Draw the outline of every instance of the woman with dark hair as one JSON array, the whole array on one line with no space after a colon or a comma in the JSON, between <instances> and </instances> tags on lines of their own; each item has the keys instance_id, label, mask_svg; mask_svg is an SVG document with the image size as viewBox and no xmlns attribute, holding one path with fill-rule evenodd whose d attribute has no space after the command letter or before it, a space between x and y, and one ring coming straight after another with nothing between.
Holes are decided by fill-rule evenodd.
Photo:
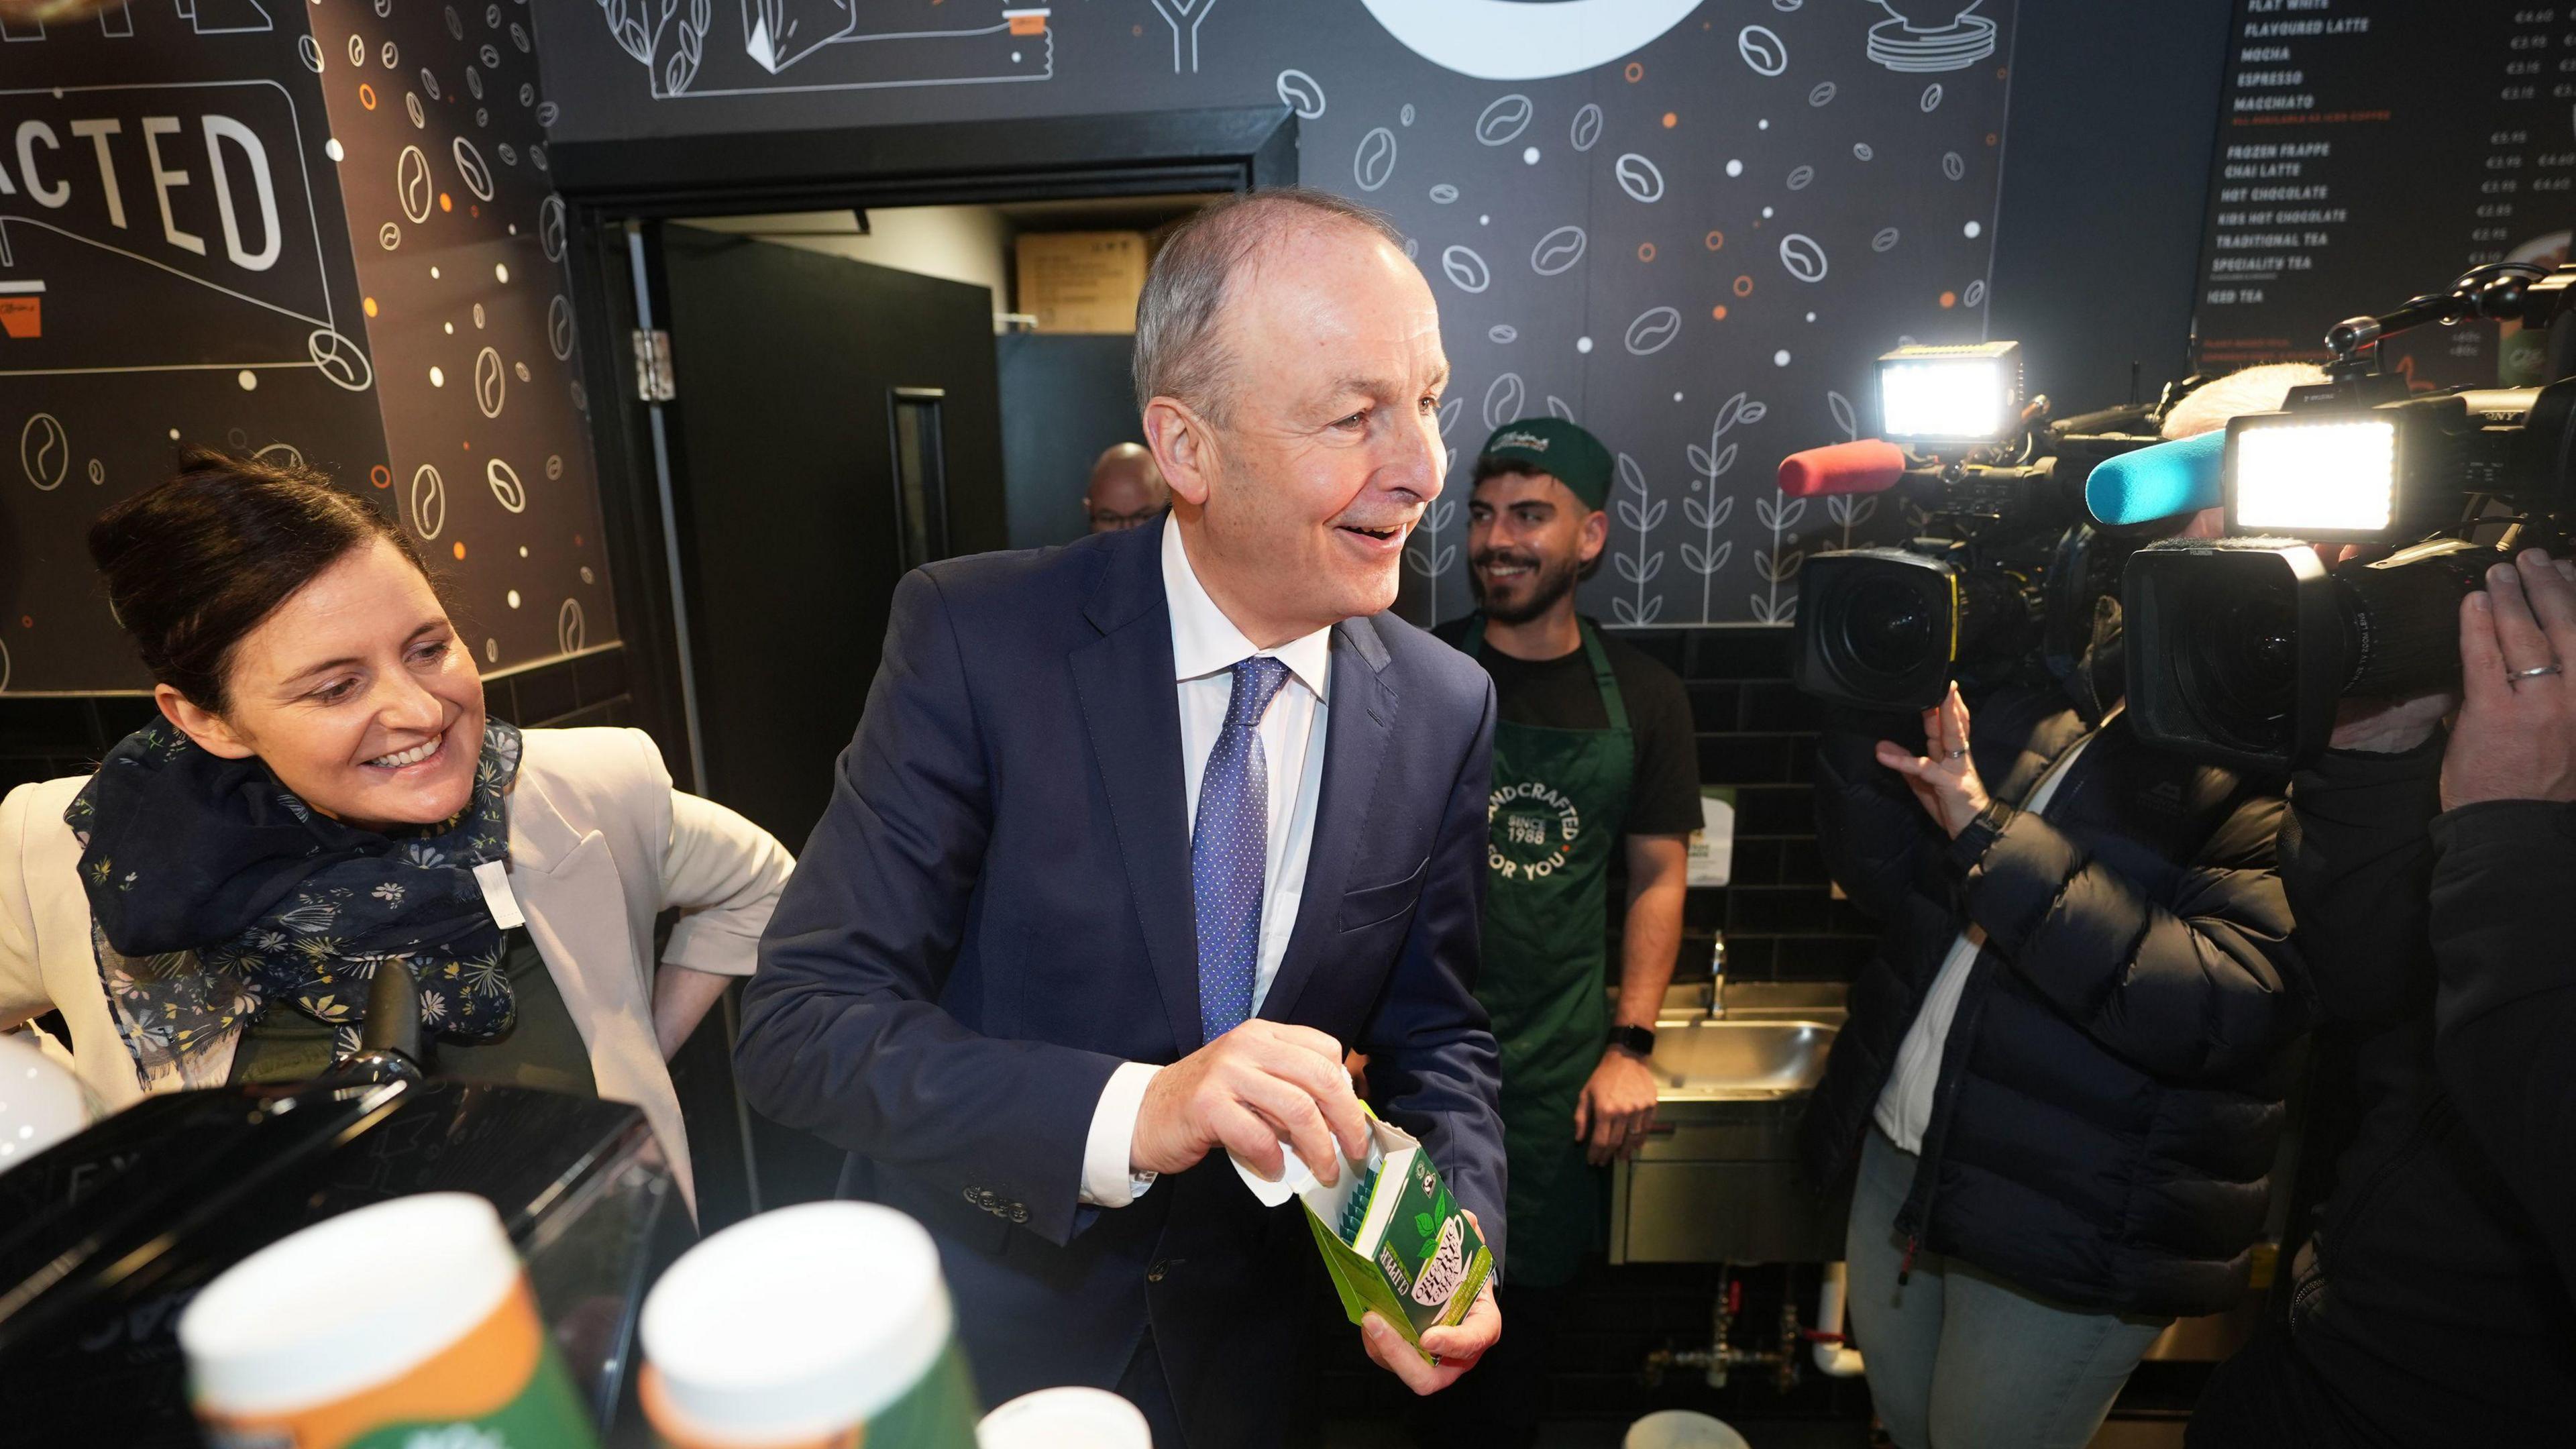
<instances>
[{"instance_id":1,"label":"woman with dark hair","mask_svg":"<svg viewBox=\"0 0 2576 1449\"><path fill-rule=\"evenodd\" d=\"M312 472L192 451L175 478L107 511L88 540L116 613L152 674L162 718L114 747L95 775L21 786L0 803L0 1027L57 1009L69 1027L78 1074L110 1108L177 1087L310 1078L355 1047L377 965L399 957L418 977L420 1024L438 1075L592 1093L643 1108L687 1192L691 1181L678 1104L664 1062L734 976L745 975L792 861L776 840L735 813L674 789L651 739L632 729L532 730L487 718L480 677L414 545L396 525ZM684 913L656 964L655 918L672 908Z\"/></svg>"}]
</instances>

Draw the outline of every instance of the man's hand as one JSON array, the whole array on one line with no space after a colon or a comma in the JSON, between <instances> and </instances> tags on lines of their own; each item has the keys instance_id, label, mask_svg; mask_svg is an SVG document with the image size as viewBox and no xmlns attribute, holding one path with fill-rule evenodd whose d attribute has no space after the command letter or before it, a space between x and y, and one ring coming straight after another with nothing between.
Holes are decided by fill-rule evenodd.
<instances>
[{"instance_id":1,"label":"man's hand","mask_svg":"<svg viewBox=\"0 0 2576 1449\"><path fill-rule=\"evenodd\" d=\"M1880 741L1874 755L1880 764L1903 775L1921 805L1950 837L1958 836L1991 802L1969 754L1969 713L1954 683L1942 703L1924 712L1923 721L1929 756L1914 756L1893 741Z\"/></svg>"},{"instance_id":2,"label":"man's hand","mask_svg":"<svg viewBox=\"0 0 2576 1449\"><path fill-rule=\"evenodd\" d=\"M1371 1135L1345 1069L1341 1044L1322 1031L1256 1019L1246 1021L1198 1051L1155 1074L1140 1107L1130 1153L1131 1169L1156 1174L1184 1171L1218 1148L1228 1149L1266 1177L1277 1179L1286 1167L1279 1143L1284 1136L1321 1183L1337 1183L1344 1159L1364 1159Z\"/></svg>"},{"instance_id":3,"label":"man's hand","mask_svg":"<svg viewBox=\"0 0 2576 1449\"><path fill-rule=\"evenodd\" d=\"M1427 1330L1422 1337L1422 1349L1433 1356L1429 1362L1375 1311L1365 1314L1361 1328L1365 1350L1373 1361L1393 1374L1418 1395L1427 1396L1448 1387L1467 1372L1500 1338L1502 1325L1490 1274L1463 1320L1456 1326ZM1466 1215L1482 1236L1481 1223L1471 1209Z\"/></svg>"},{"instance_id":4,"label":"man's hand","mask_svg":"<svg viewBox=\"0 0 2576 1449\"><path fill-rule=\"evenodd\" d=\"M2576 693L2559 667L2576 657L2576 564L2554 561L2537 548L2488 571L2488 591L2470 594L2460 610L2460 642L2464 701L2442 763L2441 796L2444 810L2493 799L2576 800Z\"/></svg>"},{"instance_id":5,"label":"man's hand","mask_svg":"<svg viewBox=\"0 0 2576 1449\"><path fill-rule=\"evenodd\" d=\"M1586 1159L1594 1166L1604 1165L1624 1155L1634 1155L1652 1127L1656 1112L1656 1082L1644 1060L1617 1046L1609 1047L1584 1087L1574 1112L1575 1139L1586 1142Z\"/></svg>"}]
</instances>

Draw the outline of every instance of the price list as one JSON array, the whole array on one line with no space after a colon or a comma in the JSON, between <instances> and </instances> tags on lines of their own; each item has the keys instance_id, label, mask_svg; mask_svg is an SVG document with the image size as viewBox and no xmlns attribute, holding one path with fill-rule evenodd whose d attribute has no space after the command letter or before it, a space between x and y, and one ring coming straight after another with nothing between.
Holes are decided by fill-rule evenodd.
<instances>
[{"instance_id":1,"label":"price list","mask_svg":"<svg viewBox=\"0 0 2576 1449\"><path fill-rule=\"evenodd\" d=\"M2576 3L2428 3L2418 0L2236 0L2195 305L2195 355L2202 370L2221 371L2263 361L2324 359L2323 334L2339 319L2389 310L2415 294L2441 289L2468 267L2512 259L2553 265L2565 255L2576 203ZM2422 328L2388 344L2388 363L2427 385L2536 381L2537 339L2509 323Z\"/></svg>"}]
</instances>

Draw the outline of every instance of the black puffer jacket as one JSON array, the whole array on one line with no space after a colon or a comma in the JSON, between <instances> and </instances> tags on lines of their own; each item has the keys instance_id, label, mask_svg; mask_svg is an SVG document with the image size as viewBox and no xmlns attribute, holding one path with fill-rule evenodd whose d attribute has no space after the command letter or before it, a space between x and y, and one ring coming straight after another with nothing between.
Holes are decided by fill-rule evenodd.
<instances>
[{"instance_id":1,"label":"black puffer jacket","mask_svg":"<svg viewBox=\"0 0 2576 1449\"><path fill-rule=\"evenodd\" d=\"M2403 1445L2566 1443L2576 1404L2576 1143L2566 1111L2570 925L2576 908L2576 811L2537 802L2488 803L2437 816L2443 739L2399 755L2330 752L2293 782L2294 819L2282 838L2283 871L2331 1028L2352 1038L2362 1127L2344 1156L2297 1283L2290 1321L2296 1347L2341 1402L2356 1442Z\"/></svg>"},{"instance_id":2,"label":"black puffer jacket","mask_svg":"<svg viewBox=\"0 0 2576 1449\"><path fill-rule=\"evenodd\" d=\"M2090 1309L2185 1316L2227 1309L2241 1296L2264 1220L2286 1082L2285 1047L2308 1026L2312 1004L2274 862L2283 804L2277 791L2149 749L2115 715L2072 766L2042 818L2016 809L2055 759L2089 732L2063 693L2011 686L1975 705L1972 756L1997 803L1954 840L1946 840L1896 776L1871 758L1883 737L1919 752L1923 733L1912 718L1848 715L1830 720L1818 759L1819 834L1829 868L1854 901L1888 927L1877 953L1854 984L1851 1013L1805 1122L1808 1165L1820 1182L1849 1170L1905 1036L1956 937L1972 920L1988 934L1947 1036L1918 1178L1898 1224L1928 1250L1961 1258L2034 1292Z\"/></svg>"}]
</instances>

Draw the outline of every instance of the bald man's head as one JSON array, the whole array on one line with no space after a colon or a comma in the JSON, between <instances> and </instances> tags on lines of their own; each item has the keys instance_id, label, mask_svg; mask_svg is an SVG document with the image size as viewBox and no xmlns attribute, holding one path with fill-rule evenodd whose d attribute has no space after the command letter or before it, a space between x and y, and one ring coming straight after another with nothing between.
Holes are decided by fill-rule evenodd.
<instances>
[{"instance_id":1,"label":"bald man's head","mask_svg":"<svg viewBox=\"0 0 2576 1449\"><path fill-rule=\"evenodd\" d=\"M1089 532L1098 533L1134 528L1154 521L1169 504L1168 487L1150 451L1138 443L1124 442L1105 450L1094 463L1087 482L1085 500Z\"/></svg>"}]
</instances>

